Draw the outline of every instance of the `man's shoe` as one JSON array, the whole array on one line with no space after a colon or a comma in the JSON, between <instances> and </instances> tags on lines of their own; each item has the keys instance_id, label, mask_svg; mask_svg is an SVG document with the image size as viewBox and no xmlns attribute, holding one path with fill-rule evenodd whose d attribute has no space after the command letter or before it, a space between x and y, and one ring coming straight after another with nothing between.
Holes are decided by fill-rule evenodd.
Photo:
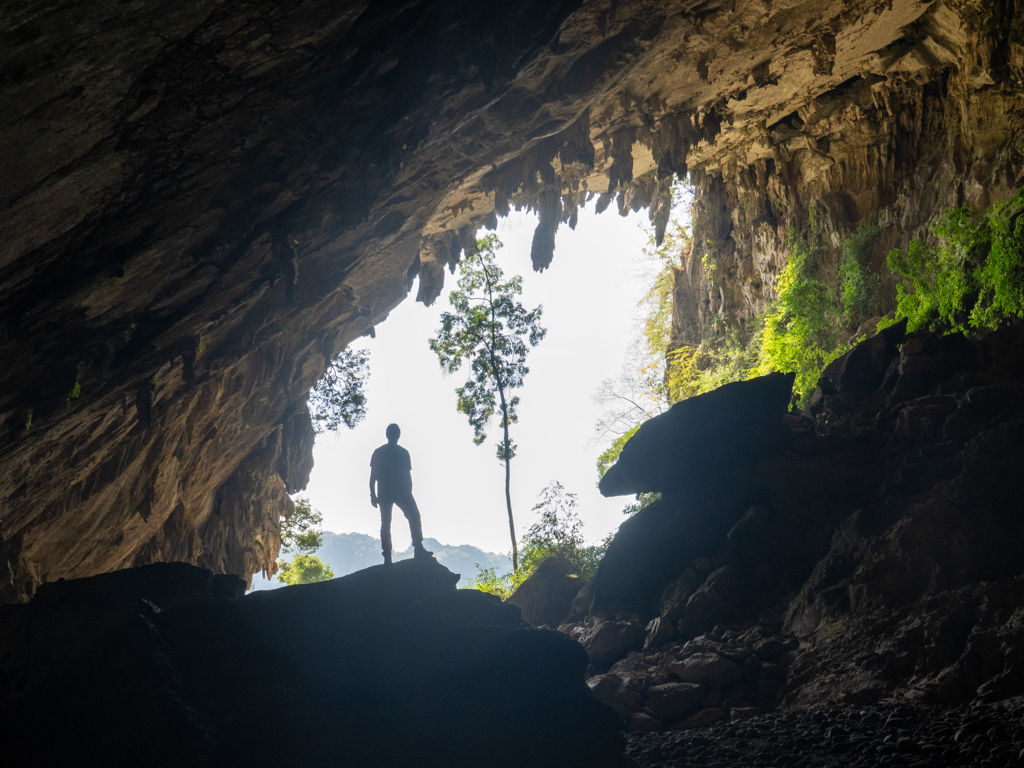
<instances>
[{"instance_id":1,"label":"man's shoe","mask_svg":"<svg viewBox=\"0 0 1024 768\"><path fill-rule=\"evenodd\" d=\"M388 554L384 554L384 564L387 565L391 565L392 563L392 557L390 553L386 553Z\"/></svg>"},{"instance_id":2,"label":"man's shoe","mask_svg":"<svg viewBox=\"0 0 1024 768\"><path fill-rule=\"evenodd\" d=\"M423 547L422 543L414 545L414 557L428 557L433 555L433 552L427 550Z\"/></svg>"}]
</instances>

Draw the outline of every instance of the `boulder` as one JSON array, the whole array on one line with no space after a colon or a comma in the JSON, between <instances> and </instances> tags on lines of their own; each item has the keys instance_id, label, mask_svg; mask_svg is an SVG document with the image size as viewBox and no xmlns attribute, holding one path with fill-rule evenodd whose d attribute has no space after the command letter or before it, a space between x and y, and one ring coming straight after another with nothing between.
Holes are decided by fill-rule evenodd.
<instances>
[{"instance_id":1,"label":"boulder","mask_svg":"<svg viewBox=\"0 0 1024 768\"><path fill-rule=\"evenodd\" d=\"M524 620L536 626L545 626L551 628L557 628L567 616L578 593L585 582L574 573L571 565L562 557L549 557L540 563L535 570L505 602L519 607Z\"/></svg>"},{"instance_id":2,"label":"boulder","mask_svg":"<svg viewBox=\"0 0 1024 768\"><path fill-rule=\"evenodd\" d=\"M700 704L704 696L704 689L701 685L683 682L684 683L668 683L652 687L648 692L645 701L645 707L654 717L664 721L674 721L686 716L695 711Z\"/></svg>"},{"instance_id":3,"label":"boulder","mask_svg":"<svg viewBox=\"0 0 1024 768\"><path fill-rule=\"evenodd\" d=\"M620 766L622 753L621 720L584 685L587 656L578 644L561 633L533 628L521 621L518 609L476 590L456 590L457 576L429 558L373 567L339 579L254 593L237 600L209 595L201 570L185 566L187 600L174 598L174 590L163 590L165 608L139 602L125 621L107 622L101 641L84 644L85 637L98 637L86 620L62 624L66 645L86 651L58 666L9 641L14 621L0 621L0 681L18 681L14 690L0 690L0 708L5 754L18 756L18 765L59 767L83 764L83 756L102 755L104 764L163 766L284 764L370 766ZM33 603L15 607L23 624L42 627L61 611L61 604ZM66 602L89 592L92 606L104 604L102 584L64 585ZM126 592L114 590L109 599L115 605ZM158 597L159 589L147 587L142 593Z\"/></svg>"},{"instance_id":4,"label":"boulder","mask_svg":"<svg viewBox=\"0 0 1024 768\"><path fill-rule=\"evenodd\" d=\"M838 397L843 404L849 407L859 400L877 391L881 385L892 360L900 355L899 344L905 339L907 323L905 319L860 342L848 352L828 365L821 374L818 385L822 395Z\"/></svg>"},{"instance_id":5,"label":"boulder","mask_svg":"<svg viewBox=\"0 0 1024 768\"><path fill-rule=\"evenodd\" d=\"M670 665L670 669L682 682L704 685L710 687L735 683L741 677L742 669L738 664L715 653L699 653Z\"/></svg>"},{"instance_id":6,"label":"boulder","mask_svg":"<svg viewBox=\"0 0 1024 768\"><path fill-rule=\"evenodd\" d=\"M596 620L592 626L578 635L578 640L585 648L591 664L598 670L605 670L616 661L623 658L630 652L641 648L645 638L644 625L634 621L622 620Z\"/></svg>"},{"instance_id":7,"label":"boulder","mask_svg":"<svg viewBox=\"0 0 1024 768\"><path fill-rule=\"evenodd\" d=\"M676 403L668 411L645 422L625 445L616 464L611 467L600 482L601 494L608 496L653 492L668 493L694 483L706 484L714 481L724 468L749 464L777 445L782 433L782 419L790 402L794 374L774 373L746 381L727 384L711 392Z\"/></svg>"}]
</instances>

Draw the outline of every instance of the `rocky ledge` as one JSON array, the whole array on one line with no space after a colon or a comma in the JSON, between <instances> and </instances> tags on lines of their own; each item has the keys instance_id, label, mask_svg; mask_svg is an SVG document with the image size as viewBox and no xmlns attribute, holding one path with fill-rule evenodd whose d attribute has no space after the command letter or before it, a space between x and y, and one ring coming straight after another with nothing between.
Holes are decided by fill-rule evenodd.
<instances>
[{"instance_id":1,"label":"rocky ledge","mask_svg":"<svg viewBox=\"0 0 1024 768\"><path fill-rule=\"evenodd\" d=\"M999 703L1024 694L1024 568L1018 552L1023 530L1018 477L1024 461L1024 327L1008 327L976 338L907 331L900 323L863 342L826 369L808 411L787 412L789 381L779 375L733 385L683 403L644 425L626 446L601 488L609 493L659 491L663 497L622 524L594 578L565 608L559 629L580 641L589 654L588 683L633 732L686 731L783 712L900 702L920 708ZM753 409L757 418L738 418Z\"/></svg>"},{"instance_id":2,"label":"rocky ledge","mask_svg":"<svg viewBox=\"0 0 1024 768\"><path fill-rule=\"evenodd\" d=\"M43 587L30 603L0 608L0 740L7 755L19 755L19 765L83 765L84 756L100 756L108 766L248 766L259 764L378 766L621 766L623 742L615 714L590 694L582 678L588 661L582 648L563 634L527 626L517 609L478 591L454 589L458 577L430 559L371 568L341 579L238 597L241 581L183 564L159 564Z\"/></svg>"}]
</instances>

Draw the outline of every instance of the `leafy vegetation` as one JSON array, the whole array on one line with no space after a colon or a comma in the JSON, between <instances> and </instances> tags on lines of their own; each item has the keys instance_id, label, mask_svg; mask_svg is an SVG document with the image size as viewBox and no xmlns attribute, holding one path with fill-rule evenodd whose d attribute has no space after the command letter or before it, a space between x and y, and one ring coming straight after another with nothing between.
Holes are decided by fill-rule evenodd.
<instances>
[{"instance_id":1,"label":"leafy vegetation","mask_svg":"<svg viewBox=\"0 0 1024 768\"><path fill-rule=\"evenodd\" d=\"M352 429L366 416L366 399L363 389L369 374L369 353L365 350L346 349L327 366L323 376L309 392L308 405L316 434L338 430L342 424Z\"/></svg>"},{"instance_id":2,"label":"leafy vegetation","mask_svg":"<svg viewBox=\"0 0 1024 768\"><path fill-rule=\"evenodd\" d=\"M322 526L322 513L312 508L308 500L303 497L299 497L294 500L294 509L290 517L281 519L281 538L283 554L295 554L291 561L281 558L278 562L278 580L286 584L301 584L327 580L335 577L331 567L312 554L322 546L323 539Z\"/></svg>"},{"instance_id":3,"label":"leafy vegetation","mask_svg":"<svg viewBox=\"0 0 1024 768\"><path fill-rule=\"evenodd\" d=\"M331 567L313 555L307 554L296 554L292 561L279 561L278 580L289 585L304 584L324 581L334 578L335 575Z\"/></svg>"},{"instance_id":4,"label":"leafy vegetation","mask_svg":"<svg viewBox=\"0 0 1024 768\"><path fill-rule=\"evenodd\" d=\"M457 289L450 294L449 299L453 312L443 312L437 336L429 340L429 346L437 356L442 369L448 373L457 373L465 362L469 363L469 378L463 386L457 388L457 410L466 415L474 431L474 443L480 445L486 438L486 429L492 417L499 412L503 437L497 447L497 458L505 466L505 495L512 549L513 568L518 571L519 561L510 491L510 464L516 448L509 435L509 426L517 421L518 396L512 396L511 391L522 387L529 369L525 364L529 347L537 346L547 332L540 324L542 307L527 311L517 299L522 292L522 277L515 276L506 280L495 260L495 251L503 246L496 236L490 235L477 241L477 250L462 263Z\"/></svg>"},{"instance_id":5,"label":"leafy vegetation","mask_svg":"<svg viewBox=\"0 0 1024 768\"><path fill-rule=\"evenodd\" d=\"M940 244L933 246L918 238L913 239L906 250L895 249L888 256L887 265L909 283L897 287L897 317L907 317L909 330L927 329L965 332L983 327L994 328L1006 322L1024 317L1024 188L1013 197L991 207L981 216L967 205L947 211L930 227Z\"/></svg>"},{"instance_id":6,"label":"leafy vegetation","mask_svg":"<svg viewBox=\"0 0 1024 768\"><path fill-rule=\"evenodd\" d=\"M287 518L282 518L281 527L281 540L283 549L288 552L293 551L306 554L314 552L322 546L322 513L312 508L310 502L305 497L299 497L294 500L294 510L291 516Z\"/></svg>"},{"instance_id":7,"label":"leafy vegetation","mask_svg":"<svg viewBox=\"0 0 1024 768\"><path fill-rule=\"evenodd\" d=\"M795 372L794 394L798 403L806 403L824 367L848 350L843 341L844 333L842 303L828 285L811 277L809 260L815 255L806 241L790 229L788 259L777 284L777 298L770 303L764 315L758 354L758 364L753 372L760 376L774 371ZM843 287L838 292L843 296Z\"/></svg>"},{"instance_id":8,"label":"leafy vegetation","mask_svg":"<svg viewBox=\"0 0 1024 768\"><path fill-rule=\"evenodd\" d=\"M545 559L556 556L571 566L574 573L582 579L592 579L611 539L611 534L598 545L586 545L582 533L583 524L576 510L578 504L576 494L567 492L559 482L553 481L540 492L540 500L532 509L540 518L530 527L520 543L521 559L519 568L500 574L497 568L478 568L477 576L471 580L469 587L490 593L506 599L528 578Z\"/></svg>"}]
</instances>

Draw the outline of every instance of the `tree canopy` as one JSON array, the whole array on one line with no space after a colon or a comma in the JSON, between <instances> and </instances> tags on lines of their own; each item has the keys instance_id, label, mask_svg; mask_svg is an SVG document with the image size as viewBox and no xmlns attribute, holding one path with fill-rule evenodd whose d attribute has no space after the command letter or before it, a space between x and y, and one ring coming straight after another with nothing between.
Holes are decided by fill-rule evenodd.
<instances>
[{"instance_id":1,"label":"tree canopy","mask_svg":"<svg viewBox=\"0 0 1024 768\"><path fill-rule=\"evenodd\" d=\"M486 438L486 430L493 415L499 414L503 437L497 446L497 458L505 467L505 494L513 552L513 566L518 570L518 555L510 492L510 463L515 454L515 445L509 437L509 425L516 422L519 397L511 395L511 391L522 387L529 369L525 364L529 348L535 346L544 338L547 330L540 325L542 306L528 311L517 299L522 293L522 277L516 276L506 279L495 260L495 251L503 246L496 236L489 235L477 241L476 252L467 256L461 266L457 289L450 294L449 300L453 311L442 313L440 330L428 343L445 372L456 374L465 362L469 362L469 379L456 390L458 411L466 415L474 431L474 443L481 444Z\"/></svg>"},{"instance_id":2,"label":"tree canopy","mask_svg":"<svg viewBox=\"0 0 1024 768\"><path fill-rule=\"evenodd\" d=\"M329 431L336 431L342 424L352 429L366 416L366 399L363 389L366 380L369 376L368 363L370 354L365 350L346 349L326 367L325 373L309 392L308 403L315 431L319 434Z\"/></svg>"},{"instance_id":3,"label":"tree canopy","mask_svg":"<svg viewBox=\"0 0 1024 768\"><path fill-rule=\"evenodd\" d=\"M278 580L286 584L291 585L313 583L332 579L335 575L331 567L312 554L296 554L292 561L280 561L279 566Z\"/></svg>"},{"instance_id":4,"label":"tree canopy","mask_svg":"<svg viewBox=\"0 0 1024 768\"><path fill-rule=\"evenodd\" d=\"M308 500L303 497L299 497L294 500L294 510L290 516L281 520L281 538L283 554L294 554L293 560L289 561L282 558L278 561L278 580L289 585L323 581L335 577L332 568L312 554L322 546L322 513L312 507Z\"/></svg>"}]
</instances>

